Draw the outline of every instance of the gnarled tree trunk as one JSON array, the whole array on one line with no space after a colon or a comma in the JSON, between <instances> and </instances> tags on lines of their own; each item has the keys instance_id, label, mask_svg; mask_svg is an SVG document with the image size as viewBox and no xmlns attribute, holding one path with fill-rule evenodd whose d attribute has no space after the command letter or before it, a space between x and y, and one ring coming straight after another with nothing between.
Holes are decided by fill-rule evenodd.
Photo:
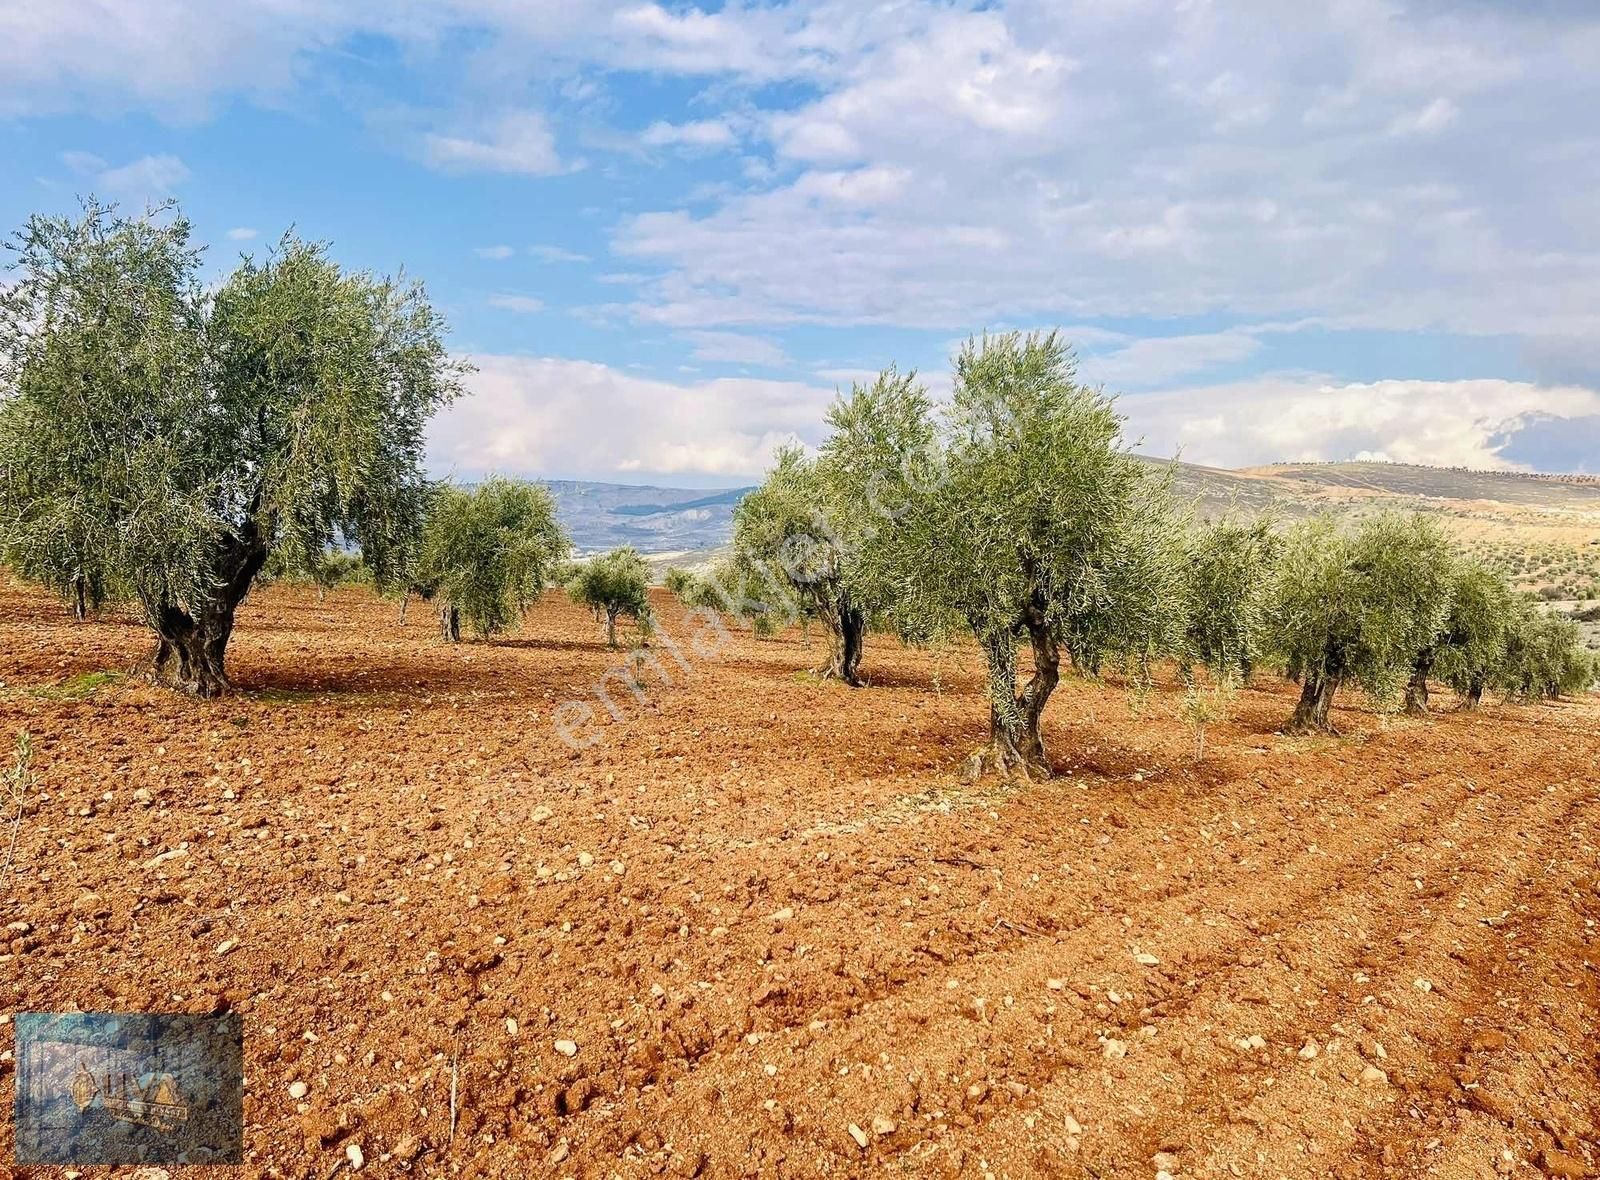
<instances>
[{"instance_id":1,"label":"gnarled tree trunk","mask_svg":"<svg viewBox=\"0 0 1600 1180\"><path fill-rule=\"evenodd\" d=\"M859 670L866 626L865 613L845 600L836 610L821 612L829 633L830 646L828 663L815 670L815 674L824 679L837 679L853 687L863 685Z\"/></svg>"},{"instance_id":2,"label":"gnarled tree trunk","mask_svg":"<svg viewBox=\"0 0 1600 1180\"><path fill-rule=\"evenodd\" d=\"M1010 633L981 640L987 661L990 704L990 735L988 743L970 756L963 769L963 777L970 782L991 770L1003 776L1018 773L1029 779L1048 779L1052 774L1042 737L1041 722L1045 706L1059 681L1060 647L1040 611L1030 609L1021 626L1028 634L1034 662L1034 673L1019 694L1016 690L1017 668L1016 640Z\"/></svg>"},{"instance_id":3,"label":"gnarled tree trunk","mask_svg":"<svg viewBox=\"0 0 1600 1180\"><path fill-rule=\"evenodd\" d=\"M1410 715L1421 715L1427 713L1429 704L1429 695L1428 680L1435 658L1434 653L1430 650L1420 654L1415 662L1410 680L1405 691L1404 712Z\"/></svg>"},{"instance_id":4,"label":"gnarled tree trunk","mask_svg":"<svg viewBox=\"0 0 1600 1180\"><path fill-rule=\"evenodd\" d=\"M1475 710L1480 706L1485 687L1485 677L1480 673L1474 675L1470 678L1466 692L1462 696L1460 707L1465 710Z\"/></svg>"},{"instance_id":5,"label":"gnarled tree trunk","mask_svg":"<svg viewBox=\"0 0 1600 1180\"><path fill-rule=\"evenodd\" d=\"M266 543L253 522L225 542L216 562L217 578L213 597L193 610L165 601L147 610L158 639L152 671L153 679L199 697L212 698L232 691L233 685L226 672L225 659L237 609L246 596L268 555Z\"/></svg>"},{"instance_id":6,"label":"gnarled tree trunk","mask_svg":"<svg viewBox=\"0 0 1600 1180\"><path fill-rule=\"evenodd\" d=\"M1335 732L1329 717L1332 702L1340 684L1340 677L1319 670L1306 669L1302 678L1302 692L1287 731L1292 734Z\"/></svg>"},{"instance_id":7,"label":"gnarled tree trunk","mask_svg":"<svg viewBox=\"0 0 1600 1180\"><path fill-rule=\"evenodd\" d=\"M73 586L74 597L73 602L74 619L79 622L85 621L88 617L89 611L87 587L87 581L84 577L80 576L74 579Z\"/></svg>"}]
</instances>

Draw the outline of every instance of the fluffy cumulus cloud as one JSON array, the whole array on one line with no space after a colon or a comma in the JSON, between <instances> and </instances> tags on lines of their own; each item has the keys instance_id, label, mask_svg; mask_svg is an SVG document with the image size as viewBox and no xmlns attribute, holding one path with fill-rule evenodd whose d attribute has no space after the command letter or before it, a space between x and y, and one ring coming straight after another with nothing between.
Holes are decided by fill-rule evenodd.
<instances>
[{"instance_id":1,"label":"fluffy cumulus cloud","mask_svg":"<svg viewBox=\"0 0 1600 1180\"><path fill-rule=\"evenodd\" d=\"M1580 425L1600 421L1600 393L1583 387L1555 387L1492 379L1457 381L1388 380L1372 383L1341 383L1310 377L1269 377L1249 382L1126 396L1118 403L1131 437L1141 439L1144 451L1212 466L1241 467L1273 462L1366 459L1490 469L1527 469L1524 431L1547 431L1554 424Z\"/></svg>"},{"instance_id":2,"label":"fluffy cumulus cloud","mask_svg":"<svg viewBox=\"0 0 1600 1180\"><path fill-rule=\"evenodd\" d=\"M684 384L640 377L596 362L480 354L471 358L477 369L470 379L470 395L448 409L430 430L430 464L438 472L544 475L623 480L698 474L740 478L758 475L769 463L774 447L797 437L813 442L833 390L793 382L724 378Z\"/></svg>"},{"instance_id":3,"label":"fluffy cumulus cloud","mask_svg":"<svg viewBox=\"0 0 1600 1180\"><path fill-rule=\"evenodd\" d=\"M732 2L413 0L395 5L303 0L104 0L0 7L0 117L136 110L174 121L208 118L237 97L284 106L333 92L356 102L397 151L449 175L507 175L527 184L529 218L543 215L551 177L580 167L568 144L604 156L590 169L595 280L616 294L590 319L667 328L687 361L783 367L807 339L848 362L811 362L826 381L909 339L1011 324L1082 324L1084 377L1133 391L1151 437L1217 463L1368 453L1438 462L1538 463L1596 419L1589 390L1600 386L1600 144L1600 12L1593 4L1351 0L1294 10L1248 0L961 0ZM808 383L654 384L596 365L571 369L617 406L634 397L656 430L699 425L669 407L697 406L721 432L705 445L636 439L623 449L653 470L752 470L750 444L821 416ZM1503 342L1529 381L1371 381L1271 374L1295 359L1285 341L1313 325L1323 345L1303 367L1326 370L1330 336L1387 334L1440 343L1465 336ZM78 153L66 167L124 191L170 192L188 173L171 154L110 163ZM495 359L480 394L529 416L542 362ZM531 254L578 268L592 259L552 244ZM583 419L565 411L539 421L583 431ZM530 296L494 296L500 309L532 309Z\"/></svg>"},{"instance_id":4,"label":"fluffy cumulus cloud","mask_svg":"<svg viewBox=\"0 0 1600 1180\"><path fill-rule=\"evenodd\" d=\"M640 134L640 143L647 147L719 148L730 146L736 142L736 135L727 122L719 120L699 120L685 123L676 124L660 121L653 123Z\"/></svg>"},{"instance_id":5,"label":"fluffy cumulus cloud","mask_svg":"<svg viewBox=\"0 0 1600 1180\"><path fill-rule=\"evenodd\" d=\"M900 37L858 40L827 60L824 93L800 106L768 112L765 124L776 169L772 183L727 195L714 209L642 211L619 226L617 248L663 272L642 294L639 313L659 321L886 323L950 328L1015 316L1272 315L1316 313L1341 326L1582 335L1600 329L1600 207L1574 198L1600 179L1600 151L1586 115L1600 100L1600 17L1575 6L1544 6L1535 14L1492 5L1456 7L1354 0L1288 20L1268 5L1016 1L980 10L937 7ZM802 27L823 37L817 12ZM813 51L798 33L794 58Z\"/></svg>"}]
</instances>

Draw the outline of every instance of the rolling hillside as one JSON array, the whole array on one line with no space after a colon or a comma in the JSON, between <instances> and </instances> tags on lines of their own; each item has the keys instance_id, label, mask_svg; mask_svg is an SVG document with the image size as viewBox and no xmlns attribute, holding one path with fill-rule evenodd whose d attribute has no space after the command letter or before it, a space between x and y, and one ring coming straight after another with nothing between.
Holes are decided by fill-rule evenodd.
<instances>
[{"instance_id":1,"label":"rolling hillside","mask_svg":"<svg viewBox=\"0 0 1600 1180\"><path fill-rule=\"evenodd\" d=\"M1600 640L1600 479L1585 476L1549 476L1375 463L1284 464L1246 470L1229 470L1147 459L1153 466L1172 467L1175 493L1203 520L1233 511L1251 514L1270 512L1286 521L1326 510L1357 515L1390 508L1435 514L1468 550L1500 566L1518 587L1581 619L1593 642ZM669 565L703 566L725 550L731 541L733 508L749 489L680 489L554 480L549 485L580 555L631 544L647 555L659 576Z\"/></svg>"}]
</instances>

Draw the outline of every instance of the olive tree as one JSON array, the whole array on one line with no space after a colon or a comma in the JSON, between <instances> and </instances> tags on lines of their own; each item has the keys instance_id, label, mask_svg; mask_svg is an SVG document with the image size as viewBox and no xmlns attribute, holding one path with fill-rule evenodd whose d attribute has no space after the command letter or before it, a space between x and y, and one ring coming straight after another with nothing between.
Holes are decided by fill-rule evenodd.
<instances>
[{"instance_id":1,"label":"olive tree","mask_svg":"<svg viewBox=\"0 0 1600 1180\"><path fill-rule=\"evenodd\" d=\"M672 566L666 571L663 583L668 592L687 605L696 605L690 600L695 596L700 580L693 571L682 567Z\"/></svg>"},{"instance_id":2,"label":"olive tree","mask_svg":"<svg viewBox=\"0 0 1600 1180\"><path fill-rule=\"evenodd\" d=\"M324 601L328 592L342 584L359 581L365 573L364 565L359 554L349 552L337 547L330 547L310 561L309 576L317 588L319 602Z\"/></svg>"},{"instance_id":3,"label":"olive tree","mask_svg":"<svg viewBox=\"0 0 1600 1180\"><path fill-rule=\"evenodd\" d=\"M767 598L792 596L789 613L821 620L831 643L827 662L815 670L818 676L861 686L860 662L870 613L864 585L855 575L855 552L844 545L835 523L841 512L830 496L839 484L829 469L832 459L809 460L799 447L781 447L763 483L741 501L734 511L734 545L740 562L760 569L746 572L744 589L758 591L753 600L766 605Z\"/></svg>"},{"instance_id":4,"label":"olive tree","mask_svg":"<svg viewBox=\"0 0 1600 1180\"><path fill-rule=\"evenodd\" d=\"M1572 620L1545 613L1528 600L1522 599L1508 634L1506 657L1497 677L1498 685L1508 698L1526 702L1556 699L1591 688L1600 670L1600 658L1583 646L1581 631Z\"/></svg>"},{"instance_id":5,"label":"olive tree","mask_svg":"<svg viewBox=\"0 0 1600 1180\"><path fill-rule=\"evenodd\" d=\"M1477 709L1486 688L1504 667L1512 627L1517 617L1517 599L1504 577L1479 562L1461 559L1453 572L1449 611L1442 633L1419 654L1408 689L1408 704L1419 712L1428 706L1427 676L1435 675L1454 690L1463 709Z\"/></svg>"},{"instance_id":6,"label":"olive tree","mask_svg":"<svg viewBox=\"0 0 1600 1180\"><path fill-rule=\"evenodd\" d=\"M214 289L202 285L190 223L169 206L131 219L90 201L78 219L35 216L13 239L18 280L0 296L0 539L21 567L59 591L72 593L81 580L92 598L136 601L157 636L154 676L197 695L214 696L231 688L224 661L237 609L270 555L279 551L290 568L303 568L337 536L359 547L379 586L392 580L404 539L420 525L424 428L429 417L458 393L463 368L444 350L444 325L419 286L342 270L321 245L286 236L265 259L246 259Z\"/></svg>"},{"instance_id":7,"label":"olive tree","mask_svg":"<svg viewBox=\"0 0 1600 1180\"><path fill-rule=\"evenodd\" d=\"M619 617L631 618L643 633L648 634L654 625L648 594L650 569L633 547L623 547L580 563L571 571L567 583L568 594L574 602L588 607L605 620L608 646L617 647L616 626Z\"/></svg>"},{"instance_id":8,"label":"olive tree","mask_svg":"<svg viewBox=\"0 0 1600 1180\"><path fill-rule=\"evenodd\" d=\"M1388 706L1412 672L1415 656L1441 631L1449 609L1453 551L1438 526L1423 516L1384 513L1349 527L1329 517L1312 518L1289 531L1278 565L1269 627L1274 647L1288 674L1301 682L1302 692L1289 726L1289 732L1333 732L1329 711L1339 689L1347 683L1359 684L1375 701Z\"/></svg>"},{"instance_id":9,"label":"olive tree","mask_svg":"<svg viewBox=\"0 0 1600 1180\"><path fill-rule=\"evenodd\" d=\"M1269 519L1242 520L1227 516L1192 531L1186 548L1187 618L1180 660L1186 670L1196 664L1207 666L1221 683L1249 682L1266 643L1273 567L1280 544Z\"/></svg>"},{"instance_id":10,"label":"olive tree","mask_svg":"<svg viewBox=\"0 0 1600 1180\"><path fill-rule=\"evenodd\" d=\"M1059 678L1063 648L1084 668L1118 659L1143 677L1154 654L1174 650L1182 629L1182 543L1165 480L1124 449L1112 399L1076 381L1074 356L1053 333L988 337L967 342L956 358L952 399L939 413L914 377L887 370L872 386L856 386L829 414L835 432L822 449L846 501L867 507L846 539L857 547L863 582L880 587L891 621L913 638L966 629L975 638L986 662L990 708L988 741L965 764L969 778L990 769L1046 778L1051 773L1039 722ZM1032 673L1019 690L1018 646L1025 642L1031 655Z\"/></svg>"},{"instance_id":11,"label":"olive tree","mask_svg":"<svg viewBox=\"0 0 1600 1180\"><path fill-rule=\"evenodd\" d=\"M450 643L460 640L463 617L478 637L487 639L512 627L533 605L567 556L571 545L559 525L553 498L543 485L493 477L470 489L445 485L432 498L409 586L438 603L441 637Z\"/></svg>"}]
</instances>

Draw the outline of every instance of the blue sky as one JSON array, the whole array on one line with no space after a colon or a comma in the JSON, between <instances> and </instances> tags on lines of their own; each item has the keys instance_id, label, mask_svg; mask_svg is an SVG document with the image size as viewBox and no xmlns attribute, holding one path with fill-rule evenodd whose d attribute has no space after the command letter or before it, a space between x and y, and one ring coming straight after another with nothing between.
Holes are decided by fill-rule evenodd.
<instances>
[{"instance_id":1,"label":"blue sky","mask_svg":"<svg viewBox=\"0 0 1600 1180\"><path fill-rule=\"evenodd\" d=\"M951 347L970 331L1059 326L1078 344L1082 376L1121 394L1130 434L1150 450L1219 465L1359 457L1548 469L1600 470L1600 16L1591 4L1340 0L1283 20L1281 6L1248 0L1024 0L1014 3L560 4L542 0L237 0L219 7L188 0L0 0L0 225L95 194L129 204L178 197L221 270L238 252L264 249L287 227L330 242L342 263L421 276L453 325L452 347L478 364L471 395L434 426L435 469L700 485L746 482L782 439L818 442L833 391L893 361L943 389Z\"/></svg>"}]
</instances>

